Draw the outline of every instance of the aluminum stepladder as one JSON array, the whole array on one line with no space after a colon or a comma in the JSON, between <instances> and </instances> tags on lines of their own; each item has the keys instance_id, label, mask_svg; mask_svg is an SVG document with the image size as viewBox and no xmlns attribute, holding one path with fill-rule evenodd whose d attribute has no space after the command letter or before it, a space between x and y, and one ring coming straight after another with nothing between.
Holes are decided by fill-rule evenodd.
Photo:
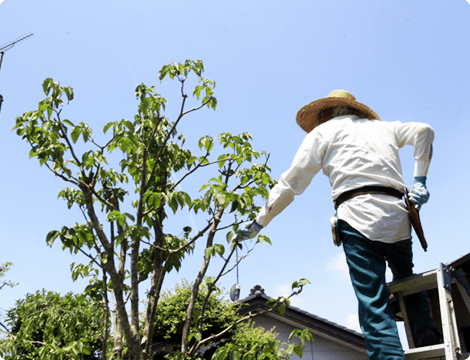
<instances>
[{"instance_id":1,"label":"aluminum stepladder","mask_svg":"<svg viewBox=\"0 0 470 360\"><path fill-rule=\"evenodd\" d=\"M439 358L447 360L456 359L470 359L470 353L463 354L461 349L454 303L452 296L452 284L454 284L459 293L468 312L470 313L470 289L464 273L458 271L454 271L442 263L440 268L427 272L389 283L388 288L389 293L395 295L398 299L404 324L410 350L405 350L405 356L406 360ZM405 296L432 289L437 289L438 307L437 315L433 310L433 315L437 323L442 323L442 331L443 343L419 348L415 348L414 342L404 300ZM435 318L440 315L440 319Z\"/></svg>"}]
</instances>

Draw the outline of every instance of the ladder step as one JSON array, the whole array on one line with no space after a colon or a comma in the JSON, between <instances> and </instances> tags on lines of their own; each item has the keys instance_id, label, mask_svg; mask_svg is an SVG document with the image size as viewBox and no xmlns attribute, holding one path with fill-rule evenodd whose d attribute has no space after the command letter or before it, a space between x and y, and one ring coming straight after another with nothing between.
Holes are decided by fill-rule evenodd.
<instances>
[{"instance_id":1,"label":"ladder step","mask_svg":"<svg viewBox=\"0 0 470 360\"><path fill-rule=\"evenodd\" d=\"M441 356L445 356L445 344L434 345L430 346L405 350L405 359L407 360L428 359Z\"/></svg>"},{"instance_id":2,"label":"ladder step","mask_svg":"<svg viewBox=\"0 0 470 360\"><path fill-rule=\"evenodd\" d=\"M430 271L430 272L414 275L410 277L403 279L394 281L388 284L388 289L389 293L402 292L403 296L404 296L434 288L436 288L437 282L437 271Z\"/></svg>"}]
</instances>

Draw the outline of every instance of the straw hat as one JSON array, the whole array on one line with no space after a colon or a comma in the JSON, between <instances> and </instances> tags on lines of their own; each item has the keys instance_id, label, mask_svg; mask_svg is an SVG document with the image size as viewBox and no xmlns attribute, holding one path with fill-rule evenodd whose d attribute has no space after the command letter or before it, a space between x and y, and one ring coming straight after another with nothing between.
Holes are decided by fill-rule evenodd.
<instances>
[{"instance_id":1,"label":"straw hat","mask_svg":"<svg viewBox=\"0 0 470 360\"><path fill-rule=\"evenodd\" d=\"M364 118L367 118L371 120L380 120L379 116L367 106L356 101L354 96L346 90L333 90L328 96L311 102L300 109L297 114L296 119L301 128L308 132L312 131L316 126L320 125L323 121L319 119L320 112L325 109L340 106L347 106L355 109L364 114Z\"/></svg>"}]
</instances>

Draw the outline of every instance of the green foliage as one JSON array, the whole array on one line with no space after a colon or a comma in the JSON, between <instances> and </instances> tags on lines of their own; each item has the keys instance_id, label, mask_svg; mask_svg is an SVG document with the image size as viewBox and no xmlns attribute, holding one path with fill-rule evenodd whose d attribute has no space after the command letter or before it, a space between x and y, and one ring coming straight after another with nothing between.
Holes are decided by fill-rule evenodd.
<instances>
[{"instance_id":1,"label":"green foliage","mask_svg":"<svg viewBox=\"0 0 470 360\"><path fill-rule=\"evenodd\" d=\"M210 360L224 360L228 359L253 360L287 360L295 353L297 356L302 357L306 342L314 340L308 329L301 330L297 329L293 330L289 337L289 341L297 337L297 342L282 342L277 339L278 334L272 329L268 331L261 327L255 327L253 323L243 323L237 329L230 343L217 348Z\"/></svg>"},{"instance_id":2,"label":"green foliage","mask_svg":"<svg viewBox=\"0 0 470 360\"><path fill-rule=\"evenodd\" d=\"M299 329L294 329L291 333L288 339L290 341L295 338L297 338L299 343L291 342L287 347L287 353L291 355L292 354L294 353L300 357L302 357L304 346L305 348L306 342L307 341L312 341L313 337L311 333L310 333L308 329L301 330Z\"/></svg>"},{"instance_id":3,"label":"green foliage","mask_svg":"<svg viewBox=\"0 0 470 360\"><path fill-rule=\"evenodd\" d=\"M186 280L184 280L181 285L177 284L173 291L169 291L162 293L156 315L155 322L154 342L163 342L177 345L181 342L182 326L184 321L186 308L189 301L193 285ZM205 313L202 325L202 334L204 337L219 332L235 322L239 317L237 314L237 306L227 300L221 298L221 291L219 290L211 294L208 300L206 313ZM202 309L203 303L208 291L206 286L202 285L197 297L195 309L190 329L191 334L197 334L198 330L197 326Z\"/></svg>"},{"instance_id":4,"label":"green foliage","mask_svg":"<svg viewBox=\"0 0 470 360\"><path fill-rule=\"evenodd\" d=\"M235 358L236 359L263 359L282 360L290 358L285 349L287 345L276 339L277 335L274 328L268 331L261 327L257 327L252 323L243 323L238 328L230 344L219 348L212 357L213 360L218 360Z\"/></svg>"},{"instance_id":5,"label":"green foliage","mask_svg":"<svg viewBox=\"0 0 470 360\"><path fill-rule=\"evenodd\" d=\"M222 336L204 344L204 348L190 359L211 359L215 360L236 359L252 360L263 359L282 360L289 359L293 353L301 356L307 340L313 339L307 330L294 330L288 339L298 338L298 342L284 343L276 339L278 334L273 329L267 330L261 327L256 327L251 321L247 320L240 323ZM158 307L155 323L154 343L164 345L161 350L153 355L153 360L166 359L189 359L181 354L180 342L186 307L189 301L193 285L185 280L181 285L177 285L173 291L164 292ZM220 332L243 318L238 312L241 304L236 304L224 299L224 293L219 290L211 294L207 306L207 310L202 321L202 327L198 327L205 296L207 295L207 287L203 286L199 292L191 325L190 344L193 344Z\"/></svg>"},{"instance_id":6,"label":"green foliage","mask_svg":"<svg viewBox=\"0 0 470 360\"><path fill-rule=\"evenodd\" d=\"M47 292L43 291L35 294L27 294L25 299L18 300L15 307L8 311L7 315L10 332L6 337L0 340L0 354L7 360L23 359L58 360L67 359L86 360L99 359L98 355L101 350L103 332L104 312L99 304L84 296L69 293L64 296L53 292Z\"/></svg>"}]
</instances>

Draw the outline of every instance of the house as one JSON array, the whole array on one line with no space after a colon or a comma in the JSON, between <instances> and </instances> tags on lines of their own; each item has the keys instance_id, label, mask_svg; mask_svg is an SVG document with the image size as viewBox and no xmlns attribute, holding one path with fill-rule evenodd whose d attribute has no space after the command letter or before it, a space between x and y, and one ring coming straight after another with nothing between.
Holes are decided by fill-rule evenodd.
<instances>
[{"instance_id":1,"label":"house","mask_svg":"<svg viewBox=\"0 0 470 360\"><path fill-rule=\"evenodd\" d=\"M308 342L304 350L302 360L340 360L344 359L353 360L366 360L368 359L363 335L359 333L297 308L290 306L283 315L276 311L271 312L257 316L253 320L256 326L260 326L268 330L275 327L275 332L279 333L278 339L283 342L287 342L291 331L295 329L309 329L313 337L313 341ZM245 304L240 310L240 314L257 313L270 309L265 303L271 298L264 293L264 289L258 284L252 288L249 296L238 301ZM300 359L295 353L290 359Z\"/></svg>"}]
</instances>

